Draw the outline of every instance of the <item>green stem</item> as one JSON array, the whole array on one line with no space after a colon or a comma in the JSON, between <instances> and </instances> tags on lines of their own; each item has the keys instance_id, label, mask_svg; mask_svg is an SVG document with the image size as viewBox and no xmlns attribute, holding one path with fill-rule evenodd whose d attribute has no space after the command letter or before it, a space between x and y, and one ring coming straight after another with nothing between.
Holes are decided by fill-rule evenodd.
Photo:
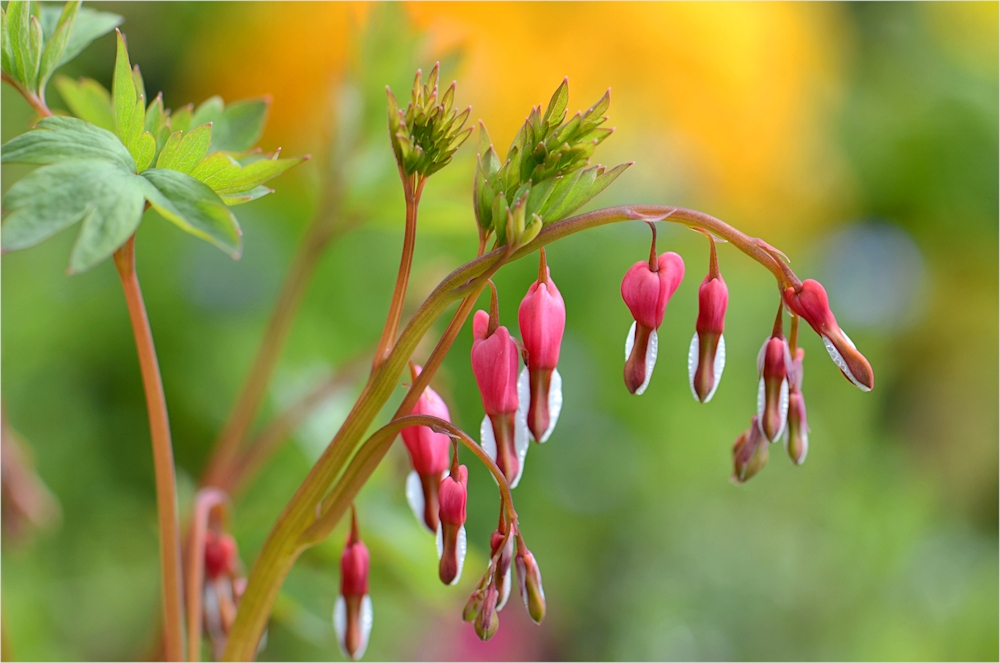
<instances>
[{"instance_id":1,"label":"green stem","mask_svg":"<svg viewBox=\"0 0 1000 663\"><path fill-rule=\"evenodd\" d=\"M406 327L384 363L374 371L355 405L338 432L285 508L269 535L251 571L247 587L229 637L224 660L251 660L283 581L297 557L307 546L299 538L317 519L317 509L361 441L364 434L391 395L414 350L431 325L450 303L471 293L477 296L487 279L502 265L525 256L554 241L587 229L624 221L667 221L706 230L731 243L773 273L781 288L801 285L793 273L755 240L712 216L683 208L648 205L635 205L602 209L551 224L529 243L513 250L503 246L461 266L444 279L421 306ZM398 415L408 414L443 358L440 344L409 391L399 409ZM449 333L457 320L465 318L456 314Z\"/></svg>"},{"instance_id":2,"label":"green stem","mask_svg":"<svg viewBox=\"0 0 1000 663\"><path fill-rule=\"evenodd\" d=\"M114 260L124 291L137 348L147 406L152 443L158 511L164 629L164 652L167 661L183 661L183 610L181 602L181 553L175 471L166 402L151 331L135 267L134 235L114 253Z\"/></svg>"},{"instance_id":3,"label":"green stem","mask_svg":"<svg viewBox=\"0 0 1000 663\"><path fill-rule=\"evenodd\" d=\"M406 206L406 216L403 246L397 278L385 326L373 359L373 373L383 363L388 356L394 344L400 323L415 247L418 209L422 192L426 179L418 176L406 176L400 168L400 174L403 184Z\"/></svg>"}]
</instances>

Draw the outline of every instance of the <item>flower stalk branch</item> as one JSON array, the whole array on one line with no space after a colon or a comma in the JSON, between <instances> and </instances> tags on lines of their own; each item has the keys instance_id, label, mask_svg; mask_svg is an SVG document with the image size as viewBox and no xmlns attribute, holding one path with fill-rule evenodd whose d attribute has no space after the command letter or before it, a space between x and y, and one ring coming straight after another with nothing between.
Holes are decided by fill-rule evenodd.
<instances>
[{"instance_id":1,"label":"flower stalk branch","mask_svg":"<svg viewBox=\"0 0 1000 663\"><path fill-rule=\"evenodd\" d=\"M164 652L167 661L183 661L183 611L181 599L181 551L175 471L166 402L152 335L135 267L134 235L114 253L114 260L124 291L137 348L148 412L153 452L158 512L164 630Z\"/></svg>"},{"instance_id":2,"label":"flower stalk branch","mask_svg":"<svg viewBox=\"0 0 1000 663\"><path fill-rule=\"evenodd\" d=\"M213 488L199 490L196 500L191 534L190 534L185 582L188 636L188 650L186 660L192 662L200 661L201 651L203 611L202 598L203 594L202 589L205 579L205 570L204 553L206 541L206 534L213 509L228 506L228 496L221 490Z\"/></svg>"}]
</instances>

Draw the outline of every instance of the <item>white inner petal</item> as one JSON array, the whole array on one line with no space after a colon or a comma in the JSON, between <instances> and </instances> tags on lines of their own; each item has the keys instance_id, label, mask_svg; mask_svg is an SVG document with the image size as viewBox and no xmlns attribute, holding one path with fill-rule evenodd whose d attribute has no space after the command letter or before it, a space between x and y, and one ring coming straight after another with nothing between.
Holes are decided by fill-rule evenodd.
<instances>
[{"instance_id":1,"label":"white inner petal","mask_svg":"<svg viewBox=\"0 0 1000 663\"><path fill-rule=\"evenodd\" d=\"M562 379L558 369L554 369L551 377L549 393L549 425L539 442L543 443L547 441L551 435L555 427L560 414L563 402L562 387Z\"/></svg>"},{"instance_id":2,"label":"white inner petal","mask_svg":"<svg viewBox=\"0 0 1000 663\"><path fill-rule=\"evenodd\" d=\"M408 503L414 515L419 523L429 532L431 531L424 519L425 501L421 479L417 472L413 470L407 476L405 488L405 492Z\"/></svg>"},{"instance_id":3,"label":"white inner petal","mask_svg":"<svg viewBox=\"0 0 1000 663\"><path fill-rule=\"evenodd\" d=\"M526 411L530 404L530 380L528 368L524 366L521 370L518 376L517 384L518 400L518 410L524 408Z\"/></svg>"},{"instance_id":4,"label":"white inner petal","mask_svg":"<svg viewBox=\"0 0 1000 663\"><path fill-rule=\"evenodd\" d=\"M504 577L496 610L499 612L506 604L509 598L511 590L511 568L509 567Z\"/></svg>"},{"instance_id":5,"label":"white inner petal","mask_svg":"<svg viewBox=\"0 0 1000 663\"><path fill-rule=\"evenodd\" d=\"M347 613L346 602L343 596L339 595L335 603L333 617L333 623L340 647L345 656L351 657L347 651L346 647Z\"/></svg>"},{"instance_id":6,"label":"white inner petal","mask_svg":"<svg viewBox=\"0 0 1000 663\"><path fill-rule=\"evenodd\" d=\"M706 398L705 402L710 401L714 395L721 381L721 378L724 370L726 358L726 348L724 335L720 335L719 341L716 352L714 364L714 382L712 388Z\"/></svg>"},{"instance_id":7,"label":"white inner petal","mask_svg":"<svg viewBox=\"0 0 1000 663\"><path fill-rule=\"evenodd\" d=\"M626 362L631 355L634 344L635 330L636 332L637 322L633 321L628 333L626 340L625 347L625 356Z\"/></svg>"},{"instance_id":8,"label":"white inner petal","mask_svg":"<svg viewBox=\"0 0 1000 663\"><path fill-rule=\"evenodd\" d=\"M437 554L439 560L443 557L443 536L442 529L443 528L439 527L436 533L435 539Z\"/></svg>"},{"instance_id":9,"label":"white inner petal","mask_svg":"<svg viewBox=\"0 0 1000 663\"><path fill-rule=\"evenodd\" d=\"M463 524L458 532L456 547L457 567L457 572L454 579L450 584L454 585L458 583L461 577L467 552L467 536L465 526Z\"/></svg>"},{"instance_id":10,"label":"white inner petal","mask_svg":"<svg viewBox=\"0 0 1000 663\"><path fill-rule=\"evenodd\" d=\"M696 330L689 347L688 362L689 384L692 393L695 399L700 401L694 386L695 375L697 370L699 354L699 337Z\"/></svg>"},{"instance_id":11,"label":"white inner petal","mask_svg":"<svg viewBox=\"0 0 1000 663\"><path fill-rule=\"evenodd\" d=\"M518 470L514 480L510 482L510 488L515 488L518 484L524 470L526 454L530 443L530 434L527 423L527 415L525 409L519 407L515 414L515 439L514 437L515 450L518 460Z\"/></svg>"},{"instance_id":12,"label":"white inner petal","mask_svg":"<svg viewBox=\"0 0 1000 663\"><path fill-rule=\"evenodd\" d=\"M203 612L207 625L207 630L213 633L221 633L220 609L215 589L212 583L206 583L203 592Z\"/></svg>"},{"instance_id":13,"label":"white inner petal","mask_svg":"<svg viewBox=\"0 0 1000 663\"><path fill-rule=\"evenodd\" d=\"M645 361L645 374L644 381L635 392L635 395L642 395L648 386L655 365L657 354L658 338L656 330L652 330L650 334L647 346ZM626 362L630 356L634 346L634 341L637 327L637 323L633 321L626 339L625 352Z\"/></svg>"},{"instance_id":14,"label":"white inner petal","mask_svg":"<svg viewBox=\"0 0 1000 663\"><path fill-rule=\"evenodd\" d=\"M831 358L838 367L853 384L862 390L866 392L871 390L867 386L862 384L856 379L840 353L829 338L824 335L821 337L828 352ZM844 333L845 340L854 348L854 345Z\"/></svg>"},{"instance_id":15,"label":"white inner petal","mask_svg":"<svg viewBox=\"0 0 1000 663\"><path fill-rule=\"evenodd\" d=\"M787 378L782 380L779 395L779 411L781 424L774 437L768 441L772 442L777 441L784 431L786 426L789 403L789 387ZM767 435L764 431L764 414L766 403L766 390L763 376L759 381L757 404L758 426L766 439Z\"/></svg>"},{"instance_id":16,"label":"white inner petal","mask_svg":"<svg viewBox=\"0 0 1000 663\"><path fill-rule=\"evenodd\" d=\"M355 660L360 659L364 654L368 646L373 623L373 615L372 602L369 595L365 594L362 599L361 606L360 622L361 638L358 650L354 654Z\"/></svg>"},{"instance_id":17,"label":"white inner petal","mask_svg":"<svg viewBox=\"0 0 1000 663\"><path fill-rule=\"evenodd\" d=\"M480 431L481 446L486 453L495 461L497 460L497 447L491 420L487 414L482 421ZM493 481L496 481L495 476Z\"/></svg>"}]
</instances>

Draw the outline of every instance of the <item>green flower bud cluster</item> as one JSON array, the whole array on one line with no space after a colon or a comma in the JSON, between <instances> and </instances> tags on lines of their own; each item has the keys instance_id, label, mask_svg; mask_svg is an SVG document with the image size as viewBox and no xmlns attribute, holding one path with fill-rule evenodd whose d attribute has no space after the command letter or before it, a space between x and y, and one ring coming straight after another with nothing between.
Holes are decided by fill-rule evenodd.
<instances>
[{"instance_id":1,"label":"green flower bud cluster","mask_svg":"<svg viewBox=\"0 0 1000 663\"><path fill-rule=\"evenodd\" d=\"M472 132L472 127L464 128L471 112L471 106L460 113L453 107L456 85L454 81L439 99L438 94L439 64L435 64L429 75L426 84L422 83L422 73L418 69L411 93L411 100L404 112L387 86L389 131L396 161L405 176L428 177L448 164L457 150Z\"/></svg>"},{"instance_id":2,"label":"green flower bud cluster","mask_svg":"<svg viewBox=\"0 0 1000 663\"><path fill-rule=\"evenodd\" d=\"M545 225L565 218L601 192L631 164L622 164L610 170L601 165L589 166L589 160L597 146L612 133L613 129L603 127L610 102L610 90L586 112L579 112L567 121L568 79L564 79L552 96L543 116L540 106L534 107L514 140L502 165L482 123L478 163L474 183L474 207L481 235L487 238L496 232L498 244L527 242ZM519 233L512 238L509 229Z\"/></svg>"}]
</instances>

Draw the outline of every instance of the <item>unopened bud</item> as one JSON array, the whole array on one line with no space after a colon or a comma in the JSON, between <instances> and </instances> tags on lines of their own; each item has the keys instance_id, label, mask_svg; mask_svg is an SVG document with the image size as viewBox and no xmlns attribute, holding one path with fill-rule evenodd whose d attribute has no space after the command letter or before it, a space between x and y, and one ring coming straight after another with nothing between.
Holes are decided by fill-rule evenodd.
<instances>
[{"instance_id":1,"label":"unopened bud","mask_svg":"<svg viewBox=\"0 0 1000 663\"><path fill-rule=\"evenodd\" d=\"M519 589L529 615L535 623L541 623L544 618L546 610L546 603L540 570L534 557L530 551L526 550L522 553L518 553L516 561Z\"/></svg>"},{"instance_id":2,"label":"unopened bud","mask_svg":"<svg viewBox=\"0 0 1000 663\"><path fill-rule=\"evenodd\" d=\"M487 641L495 635L499 627L499 620L496 608L498 597L498 591L492 584L486 589L479 613L474 622L474 626L476 633L482 641Z\"/></svg>"},{"instance_id":3,"label":"unopened bud","mask_svg":"<svg viewBox=\"0 0 1000 663\"><path fill-rule=\"evenodd\" d=\"M798 391L792 391L789 398L789 402L787 436L785 442L787 451L792 461L797 465L804 464L808 450L808 425L806 419L806 410L803 395Z\"/></svg>"},{"instance_id":4,"label":"unopened bud","mask_svg":"<svg viewBox=\"0 0 1000 663\"><path fill-rule=\"evenodd\" d=\"M473 622L476 618L481 608L482 603L484 599L484 590L477 590L472 593L463 610L463 621L468 622Z\"/></svg>"},{"instance_id":5,"label":"unopened bud","mask_svg":"<svg viewBox=\"0 0 1000 663\"><path fill-rule=\"evenodd\" d=\"M506 536L498 530L491 535L491 545L492 555L496 555L501 550L495 569L493 583L498 588L499 592L497 611L501 611L506 604L510 594L511 586L511 564L513 560L514 536Z\"/></svg>"},{"instance_id":6,"label":"unopened bud","mask_svg":"<svg viewBox=\"0 0 1000 663\"><path fill-rule=\"evenodd\" d=\"M369 556L367 548L358 535L356 521L352 516L352 527L341 560L341 592L335 604L333 622L341 648L346 655L355 660L363 656L368 644L373 620L372 604L368 591Z\"/></svg>"},{"instance_id":7,"label":"unopened bud","mask_svg":"<svg viewBox=\"0 0 1000 663\"><path fill-rule=\"evenodd\" d=\"M689 350L688 365L690 386L696 399L704 403L711 400L719 383L725 365L726 351L723 333L725 312L728 304L728 288L720 275L714 278L710 274L701 285L699 291L699 310L695 335L692 339Z\"/></svg>"},{"instance_id":8,"label":"unopened bud","mask_svg":"<svg viewBox=\"0 0 1000 663\"><path fill-rule=\"evenodd\" d=\"M439 577L444 584L456 584L460 578L467 550L467 541L465 528L468 475L467 468L463 465L458 468L458 477L450 474L442 480L439 490L440 514L440 525L436 537L439 559Z\"/></svg>"},{"instance_id":9,"label":"unopened bud","mask_svg":"<svg viewBox=\"0 0 1000 663\"><path fill-rule=\"evenodd\" d=\"M734 468L732 480L735 484L744 483L760 471L767 463L769 445L760 429L757 417L753 416L750 428L742 433L737 439L732 449Z\"/></svg>"},{"instance_id":10,"label":"unopened bud","mask_svg":"<svg viewBox=\"0 0 1000 663\"><path fill-rule=\"evenodd\" d=\"M205 577L211 580L225 574L232 574L235 569L237 550L237 546L233 537L226 533L218 533L210 530L205 533L204 556Z\"/></svg>"},{"instance_id":11,"label":"unopened bud","mask_svg":"<svg viewBox=\"0 0 1000 663\"><path fill-rule=\"evenodd\" d=\"M787 341L783 337L772 336L763 345L757 362L760 374L758 393L757 410L759 425L765 437L772 442L777 440L783 432L788 412L788 373L791 362Z\"/></svg>"}]
</instances>

